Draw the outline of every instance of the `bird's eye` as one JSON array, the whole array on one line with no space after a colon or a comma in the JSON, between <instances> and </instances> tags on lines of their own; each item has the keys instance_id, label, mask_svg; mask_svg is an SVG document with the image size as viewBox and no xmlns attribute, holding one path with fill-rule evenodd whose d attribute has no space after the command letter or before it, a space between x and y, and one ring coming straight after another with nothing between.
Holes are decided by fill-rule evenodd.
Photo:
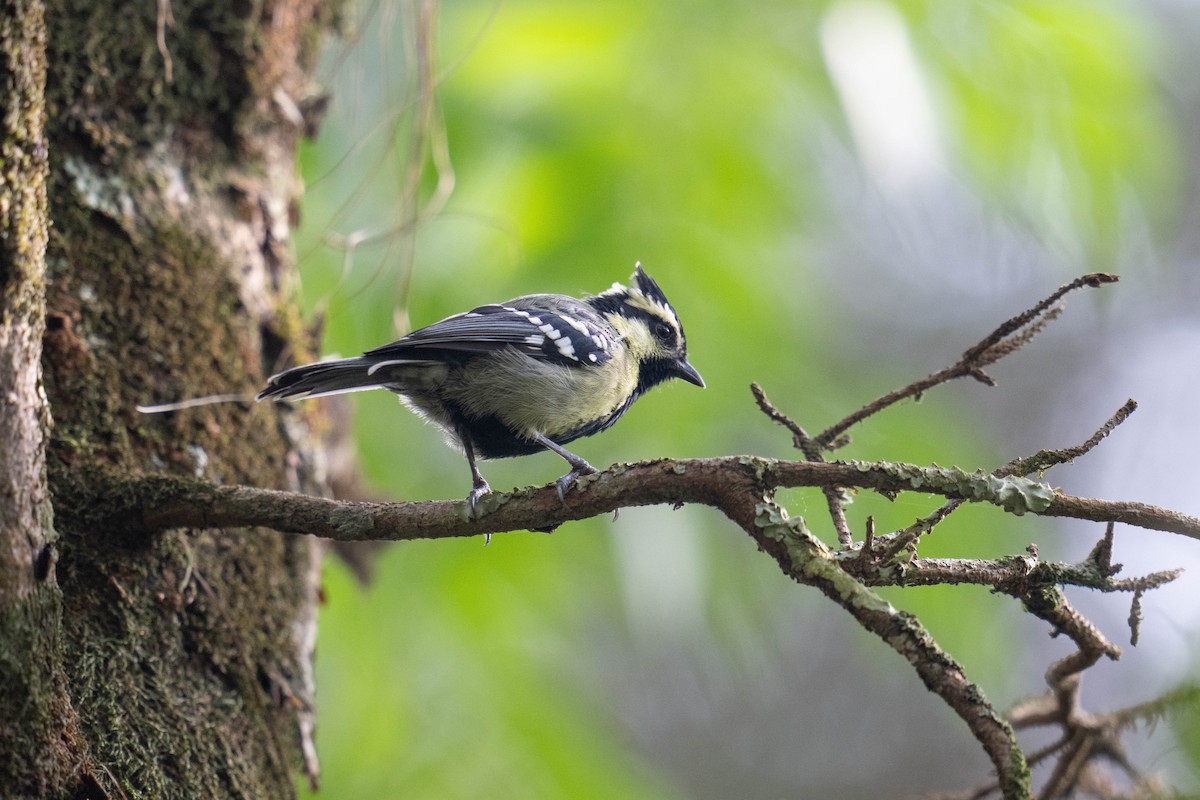
<instances>
[{"instance_id":1,"label":"bird's eye","mask_svg":"<svg viewBox=\"0 0 1200 800\"><path fill-rule=\"evenodd\" d=\"M666 322L659 322L655 324L653 331L655 337L661 341L669 343L673 337L673 330Z\"/></svg>"}]
</instances>

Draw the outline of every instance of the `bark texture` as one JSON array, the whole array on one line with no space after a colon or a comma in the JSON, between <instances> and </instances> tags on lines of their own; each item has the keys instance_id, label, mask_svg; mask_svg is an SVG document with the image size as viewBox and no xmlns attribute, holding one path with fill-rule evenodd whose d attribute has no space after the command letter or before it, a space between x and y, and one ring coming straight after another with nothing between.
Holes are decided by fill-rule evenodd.
<instances>
[{"instance_id":1,"label":"bark texture","mask_svg":"<svg viewBox=\"0 0 1200 800\"><path fill-rule=\"evenodd\" d=\"M44 309L45 273L44 258L47 234L46 203L46 146L44 124L45 51L43 10L39 2L6 2L0 22L0 100L3 104L0 137L0 387L0 487L0 595L0 605L8 607L29 597L39 583L33 566L46 541L48 500L44 463L44 434L48 421L39 368Z\"/></svg>"},{"instance_id":2,"label":"bark texture","mask_svg":"<svg viewBox=\"0 0 1200 800\"><path fill-rule=\"evenodd\" d=\"M54 579L51 544L54 538L45 468L45 443L49 420L40 367L44 313L45 280L47 147L45 128L45 92L46 62L44 9L40 0L5 2L0 22L0 322L0 508L0 688L0 782L7 796L51 796L67 794L79 781L79 768L85 750L68 697L62 659L61 595Z\"/></svg>"},{"instance_id":3,"label":"bark texture","mask_svg":"<svg viewBox=\"0 0 1200 800\"><path fill-rule=\"evenodd\" d=\"M52 796L65 793L77 780L82 744L67 696L65 674L62 666L61 597L52 572L52 527L45 468L45 437L49 419L40 371L45 285L47 146L45 132L45 88L46 66L44 8L39 0L5 1L0 22L0 388L0 564L0 741L0 783L10 795Z\"/></svg>"},{"instance_id":4,"label":"bark texture","mask_svg":"<svg viewBox=\"0 0 1200 800\"><path fill-rule=\"evenodd\" d=\"M251 391L301 336L290 307L288 239L296 194L295 147L303 134L317 44L334 15L330 4L307 0L110 4L67 0L40 3L7 3L3 22L5 118L0 206L5 226L0 274L4 317L0 382L21 414L3 414L3 551L0 555L0 605L5 606L1 669L24 647L30 667L19 695L5 685L0 738L0 782L17 797L291 797L298 767L316 776L311 744L311 666L319 554L311 539L258 530L175 530L153 537L131 536L122 521L78 513L74 495L90 470L201 477L217 482L320 491L318 461L296 430L285 430L272 408L233 404L155 416L139 415L136 405L222 392ZM18 763L48 732L57 736L58 764ZM49 218L43 339L40 256ZM49 426L37 382L40 350L53 426ZM56 514L53 535L41 475L47 474ZM46 128L42 138L38 57L45 81ZM22 618L7 612L14 603L26 604ZM38 456L47 430L45 471ZM33 621L14 632L11 619ZM29 442L29 454L10 443Z\"/></svg>"}]
</instances>

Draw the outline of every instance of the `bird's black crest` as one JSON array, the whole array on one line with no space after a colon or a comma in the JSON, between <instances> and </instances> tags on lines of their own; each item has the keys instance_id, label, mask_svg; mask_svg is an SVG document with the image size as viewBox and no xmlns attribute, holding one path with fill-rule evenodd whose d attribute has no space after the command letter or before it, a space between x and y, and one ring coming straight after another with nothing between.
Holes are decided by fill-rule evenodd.
<instances>
[{"instance_id":1,"label":"bird's black crest","mask_svg":"<svg viewBox=\"0 0 1200 800\"><path fill-rule=\"evenodd\" d=\"M661 316L671 320L680 331L683 331L676 312L657 283L646 273L638 261L633 275L632 288L617 284L608 290L594 297L587 298L587 302L600 313L619 313L627 317L642 316L652 320L655 316L654 308L661 310Z\"/></svg>"},{"instance_id":2,"label":"bird's black crest","mask_svg":"<svg viewBox=\"0 0 1200 800\"><path fill-rule=\"evenodd\" d=\"M653 278L646 274L639 261L635 268L634 279L638 289L646 298L654 302L667 308L671 308L670 304L665 295Z\"/></svg>"}]
</instances>

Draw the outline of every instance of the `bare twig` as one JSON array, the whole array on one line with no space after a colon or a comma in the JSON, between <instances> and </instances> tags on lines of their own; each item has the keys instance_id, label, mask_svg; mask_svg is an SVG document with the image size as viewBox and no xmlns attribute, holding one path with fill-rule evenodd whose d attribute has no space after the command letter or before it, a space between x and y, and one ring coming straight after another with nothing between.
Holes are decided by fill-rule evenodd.
<instances>
[{"instance_id":1,"label":"bare twig","mask_svg":"<svg viewBox=\"0 0 1200 800\"><path fill-rule=\"evenodd\" d=\"M760 408L769 418L785 427L793 433L793 445L802 452L808 461L820 462L825 460L821 446L809 436L805 429L777 408L767 397L759 384L751 383L751 390ZM845 512L842 487L822 487L835 531L841 548L848 549L853 548L853 538Z\"/></svg>"},{"instance_id":2,"label":"bare twig","mask_svg":"<svg viewBox=\"0 0 1200 800\"><path fill-rule=\"evenodd\" d=\"M901 400L919 396L933 387L961 377L969 376L993 386L994 381L983 372L983 368L1014 352L1026 343L1059 314L1051 309L1063 296L1072 291L1085 286L1096 287L1117 281L1118 276L1101 273L1092 273L1081 277L1063 286L1031 308L1008 320L964 353L957 363L874 400L827 429L814 438L824 449L856 424Z\"/></svg>"},{"instance_id":3,"label":"bare twig","mask_svg":"<svg viewBox=\"0 0 1200 800\"><path fill-rule=\"evenodd\" d=\"M755 382L750 385L751 391L759 407L768 418L788 429L793 435L793 446L802 452L808 461L824 461L821 449L803 427L781 411L771 402L760 385Z\"/></svg>"},{"instance_id":4,"label":"bare twig","mask_svg":"<svg viewBox=\"0 0 1200 800\"><path fill-rule=\"evenodd\" d=\"M1024 327L1056 303L1064 296L1070 292L1083 287L1098 288L1105 284L1117 282L1120 276L1104 273L1088 273L1063 286L1028 310L1006 321L982 341L964 353L964 360L972 361L997 345L1006 337Z\"/></svg>"},{"instance_id":5,"label":"bare twig","mask_svg":"<svg viewBox=\"0 0 1200 800\"><path fill-rule=\"evenodd\" d=\"M1010 476L1024 476L1034 472L1042 472L1056 465L1071 461L1084 455L1094 448L1137 409L1137 403L1130 399L1086 441L1073 447L1055 450L1041 450L1031 456L1014 459L991 473L999 477ZM930 532L940 523L963 504L964 500L954 499L948 501L925 517L885 538L889 543L881 558L882 562L886 563L895 557L898 553L911 546L922 536Z\"/></svg>"},{"instance_id":6,"label":"bare twig","mask_svg":"<svg viewBox=\"0 0 1200 800\"><path fill-rule=\"evenodd\" d=\"M994 559L915 558L904 563L901 568L881 572L875 565L887 561L866 558L860 549L852 558L843 558L841 562L846 570L870 586L924 586L970 584L989 587L1020 598L1024 593L1045 587L1076 586L1105 593L1138 592L1164 585L1180 575L1182 570L1163 571L1136 578L1118 579L1097 573L1089 563L1040 562L1035 555L1015 555Z\"/></svg>"},{"instance_id":7,"label":"bare twig","mask_svg":"<svg viewBox=\"0 0 1200 800\"><path fill-rule=\"evenodd\" d=\"M930 532L942 521L961 506L966 501L959 499L953 499L945 503L926 517L918 519L914 524L883 538L889 543L881 556L882 563L887 563L894 559L901 551L914 546L920 537Z\"/></svg>"},{"instance_id":8,"label":"bare twig","mask_svg":"<svg viewBox=\"0 0 1200 800\"><path fill-rule=\"evenodd\" d=\"M844 506L843 487L822 487L822 491L826 499L833 525L841 548L846 550L853 549L853 538L845 512Z\"/></svg>"},{"instance_id":9,"label":"bare twig","mask_svg":"<svg viewBox=\"0 0 1200 800\"><path fill-rule=\"evenodd\" d=\"M168 84L173 83L173 61L166 40L166 31L168 27L173 27L175 23L171 7L170 0L157 0L156 31L156 43L160 54L163 60L164 76Z\"/></svg>"},{"instance_id":10,"label":"bare twig","mask_svg":"<svg viewBox=\"0 0 1200 800\"><path fill-rule=\"evenodd\" d=\"M1101 574L1108 575L1114 574L1120 569L1120 565L1113 566L1112 561L1115 527L1114 523L1110 522L1106 525L1105 534L1089 554L1086 560L1094 565Z\"/></svg>"},{"instance_id":11,"label":"bare twig","mask_svg":"<svg viewBox=\"0 0 1200 800\"><path fill-rule=\"evenodd\" d=\"M873 564L874 560L874 547L875 525L874 516L868 516L866 522L866 526L863 544L859 550L858 559L864 567Z\"/></svg>"},{"instance_id":12,"label":"bare twig","mask_svg":"<svg viewBox=\"0 0 1200 800\"><path fill-rule=\"evenodd\" d=\"M1077 446L1055 450L1045 449L1025 458L1015 459L996 471L996 475L1027 475L1037 472L1042 472L1054 466L1072 461L1084 455L1094 448L1137 409L1137 402L1130 399L1104 423L1089 439Z\"/></svg>"},{"instance_id":13,"label":"bare twig","mask_svg":"<svg viewBox=\"0 0 1200 800\"><path fill-rule=\"evenodd\" d=\"M1144 590L1139 588L1135 590L1128 619L1131 646L1136 646L1140 637L1140 626L1144 618L1141 609L1141 598Z\"/></svg>"}]
</instances>

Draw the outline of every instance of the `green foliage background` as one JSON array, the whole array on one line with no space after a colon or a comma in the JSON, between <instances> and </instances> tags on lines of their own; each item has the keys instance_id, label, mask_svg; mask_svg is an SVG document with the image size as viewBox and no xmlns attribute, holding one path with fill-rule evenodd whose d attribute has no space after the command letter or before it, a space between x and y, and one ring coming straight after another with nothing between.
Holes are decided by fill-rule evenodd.
<instances>
[{"instance_id":1,"label":"green foliage background","mask_svg":"<svg viewBox=\"0 0 1200 800\"><path fill-rule=\"evenodd\" d=\"M418 4L370 3L356 10L327 61L333 104L320 137L302 152L308 190L297 238L306 307L324 321L324 352L350 355L470 306L536 291L595 292L627 277L637 259L659 280L686 323L691 356L710 388L670 385L646 397L610 432L576 447L592 463L747 452L789 458L788 437L755 410L747 385L757 379L780 406L815 430L877 395L946 364L992 326L1077 272L1129 269L1130 240L1168 241L1181 227L1188 147L1163 81L1169 32L1153 14L1122 2L671 3L510 1L442 4L431 39L423 37ZM359 587L338 560L327 560L318 657L318 736L324 797L495 797L876 796L883 779L895 791L976 781L987 769L963 726L922 689L903 662L818 596L788 582L746 539L710 510L632 510L546 534L518 533L482 540L405 544L384 551L371 586ZM987 234L976 264L930 258L929 275L896 275L869 242L888 227L920 239L936 222L904 216L908 196L887 196L863 160L829 67L829 20L845 11L870 14L905 34L933 108L945 173L934 177L971 201ZM1014 641L1040 642L1045 632L1010 604L981 590L944 588L890 593L892 601L915 612L997 701L1038 691L1046 658L1027 655ZM964 385L864 424L843 456L989 467L1029 449L992 411L984 387ZM360 466L374 490L402 500L465 496L470 481L464 460L383 392L353 396ZM1054 539L1053 526L968 508L921 555L995 556ZM931 499L859 497L852 508L857 530L871 513L885 530L932 509ZM483 465L494 488L548 482L563 468L549 455ZM836 775L806 764L866 764L859 747L895 752L903 761ZM420 48L433 50L436 105L423 127ZM1079 442L1102 417L1068 429L1038 428L1033 447ZM794 491L782 499L825 529L820 494ZM1081 558L1098 532L1062 544L1062 557ZM686 703L661 687L697 686ZM1103 307L1110 299L1086 296L1073 307Z\"/></svg>"}]
</instances>

